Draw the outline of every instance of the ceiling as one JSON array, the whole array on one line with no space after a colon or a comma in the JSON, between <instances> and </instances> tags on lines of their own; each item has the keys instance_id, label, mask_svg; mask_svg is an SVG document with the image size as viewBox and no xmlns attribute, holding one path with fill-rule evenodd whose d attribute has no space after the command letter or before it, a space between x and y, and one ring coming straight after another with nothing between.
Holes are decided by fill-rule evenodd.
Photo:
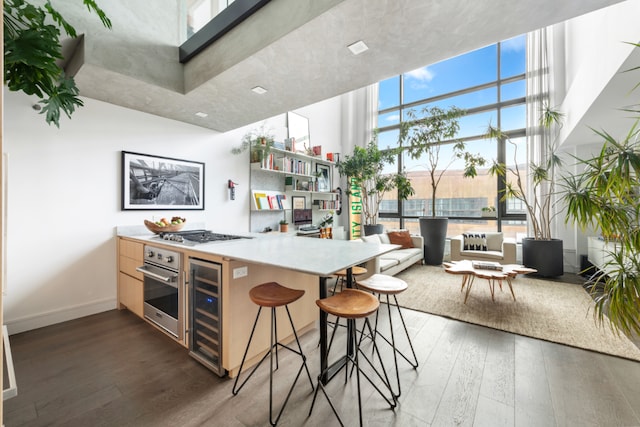
<instances>
[{"instance_id":1,"label":"ceiling","mask_svg":"<svg viewBox=\"0 0 640 427\"><path fill-rule=\"evenodd\" d=\"M430 0L316 0L309 2L294 0L273 0L185 65L179 64L177 46L179 42L176 0L157 0L167 6L136 11L136 7L146 7L146 3L114 0L105 4L104 8L114 23L113 31L108 31L88 19L86 11L70 10L74 25L86 35L70 62L69 69L74 73L81 95L168 118L224 132L360 88L397 74L415 69L465 52L616 3L621 0ZM359 39L368 44L369 50L356 57L346 47ZM258 95L250 90L257 85L269 90L266 94ZM197 112L207 113L205 118L195 116Z\"/></svg>"}]
</instances>

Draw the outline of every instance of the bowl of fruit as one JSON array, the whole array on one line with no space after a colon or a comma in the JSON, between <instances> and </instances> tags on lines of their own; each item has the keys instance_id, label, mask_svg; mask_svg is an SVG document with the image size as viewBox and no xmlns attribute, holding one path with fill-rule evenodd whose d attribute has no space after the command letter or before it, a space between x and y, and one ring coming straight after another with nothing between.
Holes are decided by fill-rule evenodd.
<instances>
[{"instance_id":1,"label":"bowl of fruit","mask_svg":"<svg viewBox=\"0 0 640 427\"><path fill-rule=\"evenodd\" d=\"M177 217L171 217L171 221L166 218L163 218L157 221L144 220L145 226L152 232L158 234L162 232L176 232L181 230L184 226L187 219L175 216Z\"/></svg>"}]
</instances>

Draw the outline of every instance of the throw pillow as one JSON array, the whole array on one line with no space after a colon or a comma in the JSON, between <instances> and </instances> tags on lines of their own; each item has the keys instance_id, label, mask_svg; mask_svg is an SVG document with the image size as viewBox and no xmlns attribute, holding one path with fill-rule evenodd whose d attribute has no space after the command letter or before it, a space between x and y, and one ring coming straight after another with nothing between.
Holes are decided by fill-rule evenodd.
<instances>
[{"instance_id":1,"label":"throw pillow","mask_svg":"<svg viewBox=\"0 0 640 427\"><path fill-rule=\"evenodd\" d=\"M389 232L388 235L389 239L392 244L397 244L402 246L401 249L406 249L414 247L409 231L398 231L396 232Z\"/></svg>"},{"instance_id":2,"label":"throw pillow","mask_svg":"<svg viewBox=\"0 0 640 427\"><path fill-rule=\"evenodd\" d=\"M487 251L486 236L485 234L475 233L463 233L463 250L472 250Z\"/></svg>"}]
</instances>

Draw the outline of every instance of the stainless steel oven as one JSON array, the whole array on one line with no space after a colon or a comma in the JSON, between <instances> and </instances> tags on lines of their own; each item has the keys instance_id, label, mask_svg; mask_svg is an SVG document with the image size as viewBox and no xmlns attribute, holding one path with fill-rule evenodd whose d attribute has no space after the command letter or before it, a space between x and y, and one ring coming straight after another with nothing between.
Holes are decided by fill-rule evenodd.
<instances>
[{"instance_id":1,"label":"stainless steel oven","mask_svg":"<svg viewBox=\"0 0 640 427\"><path fill-rule=\"evenodd\" d=\"M144 316L181 341L184 336L184 292L181 277L181 254L167 249L145 245L144 250L145 257L143 265L136 269L144 274Z\"/></svg>"}]
</instances>

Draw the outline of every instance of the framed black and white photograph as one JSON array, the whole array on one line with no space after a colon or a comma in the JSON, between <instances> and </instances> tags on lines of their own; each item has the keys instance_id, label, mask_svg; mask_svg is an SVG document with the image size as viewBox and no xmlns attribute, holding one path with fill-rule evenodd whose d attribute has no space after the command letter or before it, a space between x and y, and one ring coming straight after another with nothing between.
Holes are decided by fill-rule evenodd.
<instances>
[{"instance_id":1,"label":"framed black and white photograph","mask_svg":"<svg viewBox=\"0 0 640 427\"><path fill-rule=\"evenodd\" d=\"M306 207L306 198L302 196L293 196L292 199L292 209L297 210L305 209Z\"/></svg>"},{"instance_id":2,"label":"framed black and white photograph","mask_svg":"<svg viewBox=\"0 0 640 427\"><path fill-rule=\"evenodd\" d=\"M204 210L204 163L145 154L122 151L122 210Z\"/></svg>"},{"instance_id":3,"label":"framed black and white photograph","mask_svg":"<svg viewBox=\"0 0 640 427\"><path fill-rule=\"evenodd\" d=\"M329 166L317 163L316 168L318 184L317 191L322 192L327 192L331 190L331 181L330 168Z\"/></svg>"}]
</instances>

